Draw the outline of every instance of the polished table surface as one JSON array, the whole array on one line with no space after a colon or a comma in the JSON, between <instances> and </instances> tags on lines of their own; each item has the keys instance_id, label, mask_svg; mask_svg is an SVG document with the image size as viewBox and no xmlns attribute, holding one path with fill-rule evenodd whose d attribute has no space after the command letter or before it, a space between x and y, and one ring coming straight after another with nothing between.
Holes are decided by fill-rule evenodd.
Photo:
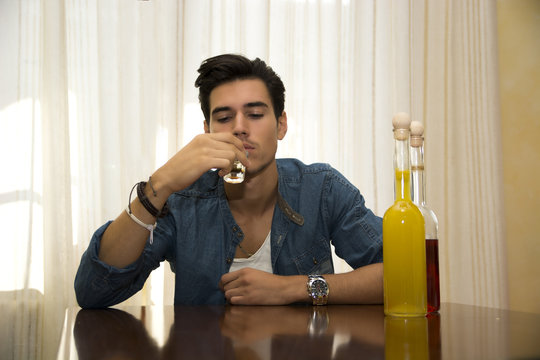
<instances>
[{"instance_id":1,"label":"polished table surface","mask_svg":"<svg viewBox=\"0 0 540 360\"><path fill-rule=\"evenodd\" d=\"M540 314L527 313L465 305L444 303L439 314L425 318L398 319L383 316L383 306L334 305L325 307L295 306L165 306L129 307L94 310L68 309L57 359L278 359L439 359L540 359Z\"/></svg>"}]
</instances>

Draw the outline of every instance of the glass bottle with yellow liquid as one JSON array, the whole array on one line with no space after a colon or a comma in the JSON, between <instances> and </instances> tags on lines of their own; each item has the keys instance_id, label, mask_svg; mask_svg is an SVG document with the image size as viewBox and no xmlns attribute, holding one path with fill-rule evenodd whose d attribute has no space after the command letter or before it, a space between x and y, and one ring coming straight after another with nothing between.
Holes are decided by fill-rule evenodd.
<instances>
[{"instance_id":1,"label":"glass bottle with yellow liquid","mask_svg":"<svg viewBox=\"0 0 540 360\"><path fill-rule=\"evenodd\" d=\"M397 113L393 119L395 147L394 158L395 186L395 202L385 213L383 219L383 268L384 290L384 309L385 315L406 317L425 316L427 311L426 257L424 219L421 212L411 199L410 185L409 132L411 120L407 113Z\"/></svg>"}]
</instances>

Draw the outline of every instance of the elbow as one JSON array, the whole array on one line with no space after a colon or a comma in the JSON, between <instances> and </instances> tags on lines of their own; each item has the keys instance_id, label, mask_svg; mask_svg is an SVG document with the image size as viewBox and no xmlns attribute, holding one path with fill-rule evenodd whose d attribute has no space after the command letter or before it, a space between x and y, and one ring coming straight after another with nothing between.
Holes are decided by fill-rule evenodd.
<instances>
[{"instance_id":1,"label":"elbow","mask_svg":"<svg viewBox=\"0 0 540 360\"><path fill-rule=\"evenodd\" d=\"M105 307L111 306L104 302L99 290L93 287L90 280L83 277L78 274L77 275L74 282L74 288L75 292L76 300L79 306L84 309L107 308Z\"/></svg>"},{"instance_id":2,"label":"elbow","mask_svg":"<svg viewBox=\"0 0 540 360\"><path fill-rule=\"evenodd\" d=\"M95 293L93 296L91 290L86 287L79 284L75 283L75 290L76 300L79 306L84 309L102 308L106 307L101 304L96 298Z\"/></svg>"}]
</instances>

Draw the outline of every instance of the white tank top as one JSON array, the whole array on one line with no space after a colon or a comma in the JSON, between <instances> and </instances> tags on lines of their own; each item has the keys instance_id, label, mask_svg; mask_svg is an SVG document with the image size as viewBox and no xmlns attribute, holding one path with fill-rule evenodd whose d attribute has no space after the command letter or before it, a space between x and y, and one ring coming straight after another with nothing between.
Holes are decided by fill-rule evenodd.
<instances>
[{"instance_id":1,"label":"white tank top","mask_svg":"<svg viewBox=\"0 0 540 360\"><path fill-rule=\"evenodd\" d=\"M230 268L229 273L247 267L256 269L271 273L272 273L271 254L271 233L270 231L264 242L254 255L248 258L235 258Z\"/></svg>"}]
</instances>

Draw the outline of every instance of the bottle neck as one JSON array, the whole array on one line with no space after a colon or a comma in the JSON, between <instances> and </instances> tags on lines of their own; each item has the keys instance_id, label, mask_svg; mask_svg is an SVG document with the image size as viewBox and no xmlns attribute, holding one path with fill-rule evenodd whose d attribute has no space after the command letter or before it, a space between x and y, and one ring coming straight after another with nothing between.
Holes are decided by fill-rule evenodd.
<instances>
[{"instance_id":1,"label":"bottle neck","mask_svg":"<svg viewBox=\"0 0 540 360\"><path fill-rule=\"evenodd\" d=\"M395 200L411 200L410 181L409 139L405 140L401 140L395 139L394 167L395 173Z\"/></svg>"},{"instance_id":2,"label":"bottle neck","mask_svg":"<svg viewBox=\"0 0 540 360\"><path fill-rule=\"evenodd\" d=\"M425 186L424 163L424 152L423 145L419 146L414 146L410 148L411 158L411 180L412 201L417 205L424 206L426 202L425 201Z\"/></svg>"}]
</instances>

